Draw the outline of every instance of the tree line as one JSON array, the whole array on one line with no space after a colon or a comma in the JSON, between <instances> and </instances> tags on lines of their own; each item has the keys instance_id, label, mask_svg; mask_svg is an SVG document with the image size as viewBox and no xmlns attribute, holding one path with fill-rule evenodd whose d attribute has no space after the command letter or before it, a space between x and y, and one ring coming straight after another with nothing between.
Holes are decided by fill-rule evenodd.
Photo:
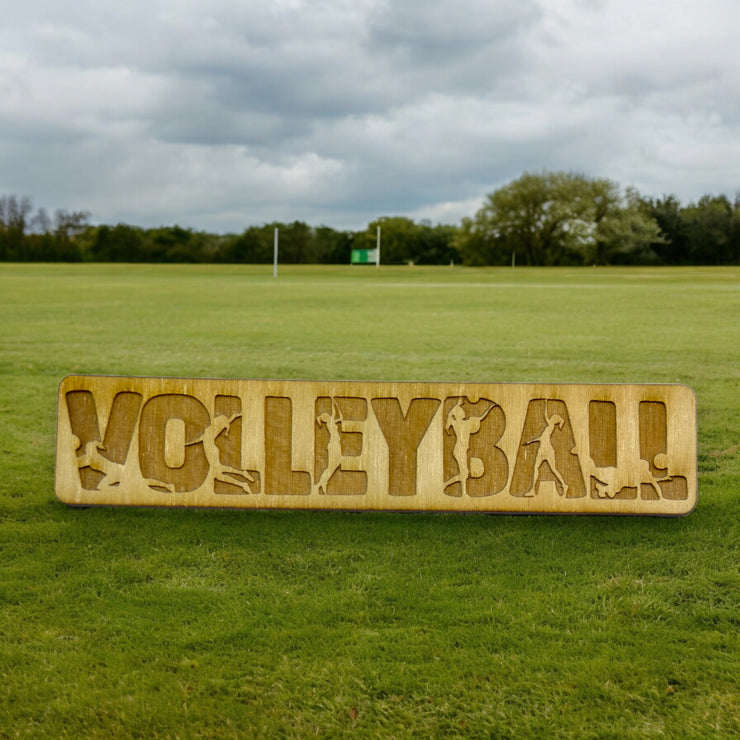
<instances>
[{"instance_id":1,"label":"tree line","mask_svg":"<svg viewBox=\"0 0 740 740\"><path fill-rule=\"evenodd\" d=\"M51 217L44 208L34 212L30 197L0 196L0 261L64 261L180 263L272 263L275 227L279 232L279 259L283 264L347 264L353 248L375 247L377 226L381 225L383 262L390 264L433 264L448 263L458 255L451 243L456 227L448 225L433 225L427 221L416 222L404 217L379 218L360 231L340 231L327 226L314 227L300 221L289 223L275 222L249 227L239 234L215 234L174 226L144 228L124 223L113 225L90 225L90 213L58 211Z\"/></svg>"},{"instance_id":2,"label":"tree line","mask_svg":"<svg viewBox=\"0 0 740 740\"><path fill-rule=\"evenodd\" d=\"M464 262L473 265L500 265L510 263L533 265L590 265L625 264L706 265L740 263L740 194L733 203L725 196L706 195L685 207L672 195L655 198L642 197L634 188L621 189L614 181L573 173L523 173L520 178L490 194L474 217L464 218L456 236L455 244Z\"/></svg>"},{"instance_id":3,"label":"tree line","mask_svg":"<svg viewBox=\"0 0 740 740\"><path fill-rule=\"evenodd\" d=\"M144 228L124 223L92 225L89 212L57 210L52 216L43 207L35 211L30 197L0 196L0 261L73 261L183 263L272 263L275 227L279 230L280 263L347 264L353 248L374 248L378 225L381 229L381 259L384 264L548 265L637 264L692 265L740 264L740 194L732 202L726 195L707 195L685 206L673 194L657 198L644 197L631 187L624 190L614 181L566 172L528 173L487 195L481 209L458 225L438 224L395 216L376 219L361 231L337 230L325 225L314 227L300 221L249 226L239 234L215 234L174 226Z\"/></svg>"}]
</instances>

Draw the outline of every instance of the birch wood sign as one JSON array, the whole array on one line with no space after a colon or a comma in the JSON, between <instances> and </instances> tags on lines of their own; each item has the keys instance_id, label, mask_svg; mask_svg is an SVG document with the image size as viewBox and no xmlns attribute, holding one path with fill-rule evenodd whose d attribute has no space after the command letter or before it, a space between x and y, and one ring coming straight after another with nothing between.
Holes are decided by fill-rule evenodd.
<instances>
[{"instance_id":1,"label":"birch wood sign","mask_svg":"<svg viewBox=\"0 0 740 740\"><path fill-rule=\"evenodd\" d=\"M56 494L66 504L430 511L682 515L691 512L697 501L696 404L693 390L683 385L494 384L186 379L95 376L69 376L61 382L58 394Z\"/></svg>"}]
</instances>

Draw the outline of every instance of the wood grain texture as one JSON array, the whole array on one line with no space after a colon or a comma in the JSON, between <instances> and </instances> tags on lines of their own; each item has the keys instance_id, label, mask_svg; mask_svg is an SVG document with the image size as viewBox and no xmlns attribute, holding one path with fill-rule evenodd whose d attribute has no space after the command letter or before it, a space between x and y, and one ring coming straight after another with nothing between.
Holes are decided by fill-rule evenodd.
<instances>
[{"instance_id":1,"label":"wood grain texture","mask_svg":"<svg viewBox=\"0 0 740 740\"><path fill-rule=\"evenodd\" d=\"M189 379L94 376L68 376L59 385L55 492L60 500L71 505L120 505L535 513L638 514L675 516L689 513L697 502L696 399L689 386L675 385L503 384Z\"/></svg>"}]
</instances>

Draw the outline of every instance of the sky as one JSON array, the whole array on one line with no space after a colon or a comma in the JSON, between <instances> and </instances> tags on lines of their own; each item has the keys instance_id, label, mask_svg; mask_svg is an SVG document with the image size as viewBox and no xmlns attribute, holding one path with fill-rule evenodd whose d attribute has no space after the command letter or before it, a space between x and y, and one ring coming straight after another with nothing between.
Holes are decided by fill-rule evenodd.
<instances>
[{"instance_id":1,"label":"sky","mask_svg":"<svg viewBox=\"0 0 740 740\"><path fill-rule=\"evenodd\" d=\"M488 194L528 171L567 170L610 179L654 198L673 193L685 204L707 194L735 195L740 189L740 4L737 0L250 0L0 0L0 195L30 195L36 208L89 211L92 223L127 223L148 227L174 225L220 233L239 232L251 225L295 220L342 229L361 229L377 217L398 215L450 224L475 214Z\"/></svg>"}]
</instances>

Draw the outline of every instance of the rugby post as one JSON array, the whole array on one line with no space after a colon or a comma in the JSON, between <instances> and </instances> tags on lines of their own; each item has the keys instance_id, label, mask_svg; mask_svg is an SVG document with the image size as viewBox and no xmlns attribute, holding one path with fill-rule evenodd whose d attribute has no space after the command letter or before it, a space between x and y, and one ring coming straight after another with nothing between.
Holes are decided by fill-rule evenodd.
<instances>
[{"instance_id":1,"label":"rugby post","mask_svg":"<svg viewBox=\"0 0 740 740\"><path fill-rule=\"evenodd\" d=\"M276 278L278 274L278 227L274 227L274 253L273 276Z\"/></svg>"}]
</instances>

